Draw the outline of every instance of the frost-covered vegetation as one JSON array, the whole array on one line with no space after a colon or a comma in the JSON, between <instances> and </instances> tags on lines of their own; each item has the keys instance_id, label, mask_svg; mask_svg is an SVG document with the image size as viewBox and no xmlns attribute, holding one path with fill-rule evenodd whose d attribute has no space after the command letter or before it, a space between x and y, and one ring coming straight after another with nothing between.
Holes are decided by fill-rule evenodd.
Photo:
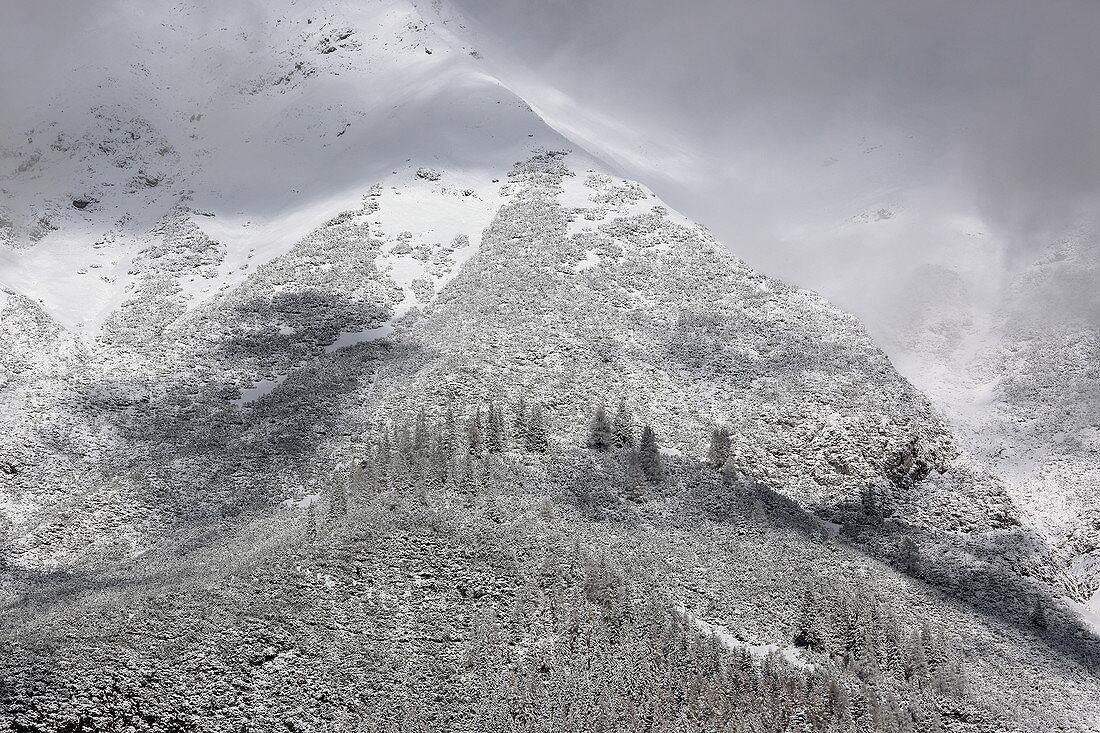
<instances>
[{"instance_id":1,"label":"frost-covered vegetation","mask_svg":"<svg viewBox=\"0 0 1100 733\"><path fill-rule=\"evenodd\" d=\"M74 338L24 297L9 295L4 307L6 549L4 579L5 713L14 729L337 730L383 729L964 730L1091 728L1097 646L1057 597L1074 590L1057 559L1017 518L999 483L959 449L921 396L896 374L854 321L813 296L757 275L696 230L632 195L594 198L606 180L585 179L598 220L556 202L573 176L565 155L545 152L517 165L501 190L508 199L461 270L454 254L471 246L467 238L441 244L377 230L389 198L371 194L223 292L195 299L179 285L194 268L219 268L219 247L173 218L135 266L141 284L107 322L96 343ZM391 262L409 256L432 286L417 295ZM1019 695L1035 685L1057 690L1056 702ZM376 333L334 349L343 334ZM571 219L599 222L570 233ZM246 401L241 390L272 385Z\"/></svg>"},{"instance_id":2,"label":"frost-covered vegetation","mask_svg":"<svg viewBox=\"0 0 1100 733\"><path fill-rule=\"evenodd\" d=\"M933 269L925 273L927 301L914 304L912 311L898 321L896 350L906 354L912 371L930 376L917 382L943 406L962 442L1003 480L1024 521L1041 533L1073 575L1084 599L1100 589L1100 462L1100 431L1096 428L1100 406L1100 338L1096 326L1100 305L1095 285L1100 269L1090 228L1085 227L1048 246L1040 257L1009 283L996 310L984 314L958 275Z\"/></svg>"},{"instance_id":3,"label":"frost-covered vegetation","mask_svg":"<svg viewBox=\"0 0 1100 733\"><path fill-rule=\"evenodd\" d=\"M404 730L963 731L1098 729L1097 642L1065 604L1086 591L1011 501L1002 483L959 445L924 397L899 375L857 322L819 298L756 273L636 183L609 176L547 129L522 101L477 69L478 56L420 21L411 5L346 5L347 17L291 5L266 38L272 57L210 88L209 107L181 98L161 116L99 106L78 131L42 126L4 153L3 186L23 197L0 211L0 246L8 249L0 298L0 728L21 731L329 731ZM242 141L213 129L236 115L273 122ZM214 169L218 188L249 185L244 199L210 188Z\"/></svg>"},{"instance_id":4,"label":"frost-covered vegetation","mask_svg":"<svg viewBox=\"0 0 1100 733\"><path fill-rule=\"evenodd\" d=\"M453 405L439 422L420 414L373 427L360 460L309 485L312 499L238 522L217 523L98 575L60 574L40 579L3 613L10 647L4 708L14 730L411 730L835 730L876 731L1011 730L1018 719L1046 719L1030 699L1017 700L996 674L1000 653L1029 638L1011 624L993 623L890 569L774 491L748 480L723 477L709 464L674 458L640 493L624 468L642 447L625 440L602 448L531 442L538 409ZM1038 645L1014 667L1031 680L1046 680L1059 653ZM639 432L627 416L619 435Z\"/></svg>"}]
</instances>

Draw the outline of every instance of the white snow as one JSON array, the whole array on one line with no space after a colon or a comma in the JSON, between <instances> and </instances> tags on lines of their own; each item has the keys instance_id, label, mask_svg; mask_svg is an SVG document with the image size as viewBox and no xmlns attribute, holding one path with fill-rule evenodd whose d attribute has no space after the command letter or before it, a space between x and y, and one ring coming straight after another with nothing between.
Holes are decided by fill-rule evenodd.
<instances>
[{"instance_id":1,"label":"white snow","mask_svg":"<svg viewBox=\"0 0 1100 733\"><path fill-rule=\"evenodd\" d=\"M0 176L8 208L16 214L19 240L40 215L57 228L29 248L0 247L0 283L41 304L63 326L92 335L133 290L132 258L149 244L149 228L175 206L189 206L195 226L226 249L215 277L185 276L180 283L191 310L240 283L260 266L288 251L304 236L340 212L359 209L372 186L381 185L380 210L370 215L371 236L390 241L398 232L411 231L413 245L448 247L462 234L470 245L452 248L450 264L394 260L392 274L403 288L422 277L436 293L478 248L481 236L504 199L499 189L512 165L540 148L569 146L468 53L467 43L440 25L420 23L421 10L405 0L374 4L334 3L321 8L276 0L269 10L281 20L246 38L207 22L202 8L187 2L144 25L142 64L109 64L127 56L72 61L77 70L24 115L27 126L51 131L30 136L9 152L30 165L31 173ZM326 27L353 28L349 44L328 55L316 50ZM102 43L130 48L132 28L121 25L110 28ZM133 180L140 170L153 174L160 183L134 191ZM195 82L186 89L169 88L162 81L183 76ZM436 181L415 177L422 167L443 172ZM77 196L95 201L83 211L71 206ZM194 54L195 44L221 49L221 53ZM258 59L256 64L232 64L234 58ZM302 74L285 75L300 59ZM55 135L68 145L47 147Z\"/></svg>"},{"instance_id":2,"label":"white snow","mask_svg":"<svg viewBox=\"0 0 1100 733\"><path fill-rule=\"evenodd\" d=\"M362 343L375 341L389 336L394 331L394 327L388 323L378 327L355 332L342 332L335 342L325 347L325 353L332 353L340 349Z\"/></svg>"},{"instance_id":3,"label":"white snow","mask_svg":"<svg viewBox=\"0 0 1100 733\"><path fill-rule=\"evenodd\" d=\"M1100 589L1097 589L1085 603L1080 603L1067 598L1066 603L1093 632L1100 635Z\"/></svg>"},{"instance_id":4,"label":"white snow","mask_svg":"<svg viewBox=\"0 0 1100 733\"><path fill-rule=\"evenodd\" d=\"M187 307L196 308L218 292L238 285L258 266L287 252L301 239L333 216L338 211L355 208L359 204L361 195L360 191L346 191L286 211L266 220L247 214L220 214L214 217L194 216L190 218L206 236L226 246L226 255L218 270L218 276L212 280L196 280L193 284L183 283L184 290L191 296Z\"/></svg>"},{"instance_id":5,"label":"white snow","mask_svg":"<svg viewBox=\"0 0 1100 733\"><path fill-rule=\"evenodd\" d=\"M254 402L273 391L286 380L288 375L284 374L261 380L252 387L242 390L242 397L232 400L232 404L240 406Z\"/></svg>"},{"instance_id":6,"label":"white snow","mask_svg":"<svg viewBox=\"0 0 1100 733\"><path fill-rule=\"evenodd\" d=\"M25 517L40 507L36 504L32 503L29 498L23 497L9 497L0 493L0 517L4 518L13 525L20 525L25 521Z\"/></svg>"},{"instance_id":7,"label":"white snow","mask_svg":"<svg viewBox=\"0 0 1100 733\"><path fill-rule=\"evenodd\" d=\"M90 226L75 225L70 229L51 232L30 250L13 250L0 246L0 281L5 286L37 302L61 325L81 332L97 330L104 320L125 298L125 289L134 279L127 274L133 254L137 248L128 240L116 244L114 249L94 250L91 245L97 238L97 232Z\"/></svg>"},{"instance_id":8,"label":"white snow","mask_svg":"<svg viewBox=\"0 0 1100 733\"><path fill-rule=\"evenodd\" d=\"M280 507L288 509L307 509L311 506L318 505L321 501L322 495L318 493L314 493L305 496L300 499L289 497L280 503Z\"/></svg>"},{"instance_id":9,"label":"white snow","mask_svg":"<svg viewBox=\"0 0 1100 733\"><path fill-rule=\"evenodd\" d=\"M815 665L801 658L795 650L775 644L751 644L736 638L726 627L697 618L682 606L679 610L685 618L703 633L707 635L712 635L722 644L730 650L744 650L756 657L763 658L773 655L778 655L785 661L798 667L811 668Z\"/></svg>"},{"instance_id":10,"label":"white snow","mask_svg":"<svg viewBox=\"0 0 1100 733\"><path fill-rule=\"evenodd\" d=\"M972 389L971 405L980 406L988 405L996 399L996 391L1001 382L1001 378L997 377Z\"/></svg>"},{"instance_id":11,"label":"white snow","mask_svg":"<svg viewBox=\"0 0 1100 733\"><path fill-rule=\"evenodd\" d=\"M390 268L389 274L396 284L402 287L406 287L410 285L414 279L423 274L424 269L418 261L414 258L406 256L399 256L392 259L389 264Z\"/></svg>"},{"instance_id":12,"label":"white snow","mask_svg":"<svg viewBox=\"0 0 1100 733\"><path fill-rule=\"evenodd\" d=\"M586 250L584 259L575 266L575 271L578 273L600 264L601 259L595 250Z\"/></svg>"},{"instance_id":13,"label":"white snow","mask_svg":"<svg viewBox=\"0 0 1100 733\"><path fill-rule=\"evenodd\" d=\"M833 537L837 537L843 528L842 524L837 523L820 518L816 518L818 522L828 535Z\"/></svg>"}]
</instances>

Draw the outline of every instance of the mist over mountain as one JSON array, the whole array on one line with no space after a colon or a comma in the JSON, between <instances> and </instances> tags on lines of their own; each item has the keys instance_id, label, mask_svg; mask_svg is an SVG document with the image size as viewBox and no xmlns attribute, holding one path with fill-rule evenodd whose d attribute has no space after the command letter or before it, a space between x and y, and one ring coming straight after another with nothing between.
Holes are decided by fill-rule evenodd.
<instances>
[{"instance_id":1,"label":"mist over mountain","mask_svg":"<svg viewBox=\"0 0 1100 733\"><path fill-rule=\"evenodd\" d=\"M590 6L379 1L277 3L39 4L16 7L4 32L0 174L0 728L15 731L362 731L373 730L1100 731L1100 537L1096 271L1091 147L1072 154L1094 112L1086 79L1088 6L1013 7L989 23L974 9L876 9L823 11L787 4L756 10L704 3L681 15L651 3ZM1058 122L1020 115L994 140L964 128L992 121L1017 90L1052 99ZM1023 61L973 37L994 30L1032 50ZM997 180L1042 158L1035 182L996 188ZM958 115L918 112L949 99Z\"/></svg>"}]
</instances>

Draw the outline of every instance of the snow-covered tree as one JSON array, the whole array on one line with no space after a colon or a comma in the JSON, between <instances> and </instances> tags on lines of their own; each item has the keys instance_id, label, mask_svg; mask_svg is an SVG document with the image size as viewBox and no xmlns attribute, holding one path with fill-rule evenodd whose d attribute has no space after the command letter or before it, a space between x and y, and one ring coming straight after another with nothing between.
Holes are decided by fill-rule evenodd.
<instances>
[{"instance_id":1,"label":"snow-covered tree","mask_svg":"<svg viewBox=\"0 0 1100 733\"><path fill-rule=\"evenodd\" d=\"M588 448L601 452L607 452L614 446L615 440L611 423L608 419L604 405L598 406L590 423L587 444Z\"/></svg>"},{"instance_id":2,"label":"snow-covered tree","mask_svg":"<svg viewBox=\"0 0 1100 733\"><path fill-rule=\"evenodd\" d=\"M426 455L429 445L429 434L427 418L424 408L421 408L418 412L415 426L412 449L414 455L419 461Z\"/></svg>"},{"instance_id":3,"label":"snow-covered tree","mask_svg":"<svg viewBox=\"0 0 1100 733\"><path fill-rule=\"evenodd\" d=\"M660 481L663 477L663 467L656 436L653 426L647 425L642 430L638 453L640 467L648 480L655 483Z\"/></svg>"},{"instance_id":4,"label":"snow-covered tree","mask_svg":"<svg viewBox=\"0 0 1100 733\"><path fill-rule=\"evenodd\" d=\"M625 449L632 449L635 445L635 434L632 416L627 409L625 400L621 400L613 421L613 430L615 442L618 447Z\"/></svg>"},{"instance_id":5,"label":"snow-covered tree","mask_svg":"<svg viewBox=\"0 0 1100 733\"><path fill-rule=\"evenodd\" d=\"M347 514L349 504L347 488L341 477L334 477L329 498L329 516L335 518L340 517Z\"/></svg>"},{"instance_id":6,"label":"snow-covered tree","mask_svg":"<svg viewBox=\"0 0 1100 733\"><path fill-rule=\"evenodd\" d=\"M647 480L647 474L642 470L640 456L633 454L625 456L623 467L623 497L629 501L637 503L643 502L646 498Z\"/></svg>"},{"instance_id":7,"label":"snow-covered tree","mask_svg":"<svg viewBox=\"0 0 1100 733\"><path fill-rule=\"evenodd\" d=\"M525 398L522 394L516 405L513 420L513 431L517 444L522 445L525 439L528 417L528 411Z\"/></svg>"},{"instance_id":8,"label":"snow-covered tree","mask_svg":"<svg viewBox=\"0 0 1100 733\"><path fill-rule=\"evenodd\" d=\"M470 455L479 455L482 451L484 443L481 412L480 407L476 407L474 412L469 421L467 426L466 437L467 448Z\"/></svg>"},{"instance_id":9,"label":"snow-covered tree","mask_svg":"<svg viewBox=\"0 0 1100 733\"><path fill-rule=\"evenodd\" d=\"M455 450L458 442L458 432L457 422L452 401L448 400L446 412L445 412L443 424L440 431L440 444L441 450L449 454Z\"/></svg>"},{"instance_id":10,"label":"snow-covered tree","mask_svg":"<svg viewBox=\"0 0 1100 733\"><path fill-rule=\"evenodd\" d=\"M729 428L724 425L716 427L712 430L710 444L708 448L707 461L713 467L719 469L724 465L730 453L731 439Z\"/></svg>"},{"instance_id":11,"label":"snow-covered tree","mask_svg":"<svg viewBox=\"0 0 1100 733\"><path fill-rule=\"evenodd\" d=\"M312 500L307 507L306 516L306 536L311 539L316 537L318 528L316 513Z\"/></svg>"},{"instance_id":12,"label":"snow-covered tree","mask_svg":"<svg viewBox=\"0 0 1100 733\"><path fill-rule=\"evenodd\" d=\"M546 452L548 449L548 442L547 435L543 419L542 407L537 405L532 410L526 427L525 448L531 452Z\"/></svg>"},{"instance_id":13,"label":"snow-covered tree","mask_svg":"<svg viewBox=\"0 0 1100 733\"><path fill-rule=\"evenodd\" d=\"M491 402L488 408L487 421L486 448L489 452L496 453L502 452L505 447L505 441L503 420L503 416L495 402Z\"/></svg>"},{"instance_id":14,"label":"snow-covered tree","mask_svg":"<svg viewBox=\"0 0 1100 733\"><path fill-rule=\"evenodd\" d=\"M736 483L743 480L747 475L740 464L739 457L731 451L727 456L721 468L721 474L724 480L728 483Z\"/></svg>"}]
</instances>

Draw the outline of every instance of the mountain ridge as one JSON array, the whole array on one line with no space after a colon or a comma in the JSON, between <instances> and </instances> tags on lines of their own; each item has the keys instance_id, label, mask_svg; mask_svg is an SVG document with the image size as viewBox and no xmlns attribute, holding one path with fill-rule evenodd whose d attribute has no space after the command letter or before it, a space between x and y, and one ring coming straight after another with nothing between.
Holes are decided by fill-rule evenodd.
<instances>
[{"instance_id":1,"label":"mountain ridge","mask_svg":"<svg viewBox=\"0 0 1100 733\"><path fill-rule=\"evenodd\" d=\"M420 726L465 724L503 714L507 680L479 688L462 660L515 652L508 665L539 664L536 651L566 632L552 624L533 637L523 623L528 593L541 620L561 613L555 593L572 597L574 623L610 636L636 604L682 615L675 623L639 613L633 629L658 628L691 649L694 629L722 628L744 645L781 648L779 677L810 666L826 677L793 685L838 686L857 699L862 729L881 729L882 716L932 730L934 716L958 717L962 729L1094 729L1095 643L1061 598L1081 590L1019 514L1001 482L962 448L926 398L898 373L856 320L816 296L756 273L638 183L619 178L541 123L524 101L468 66L478 60L400 4L381 3L355 23L296 16L292 47L219 112L259 99L283 113L243 136L262 153L283 150L299 164L311 145L283 134L324 73L351 78L356 67L398 82L449 53L458 65L422 88L410 83L405 106L378 115L381 144L361 128L370 110L324 138L316 168L293 172L294 183L325 178L332 145L364 157L384 144L412 140L361 169L353 156L329 184L284 215L267 197L293 165L220 177L242 154L109 196L107 183L77 199L56 180L26 184L54 188L50 233L6 252L0 280L19 284L1 302L0 507L4 507L3 642L15 661L3 668L7 724L35 730L86 719L91 730L124 718L147 729L347 727L370 713L401 730L418 714L391 710L404 651L426 666L436 652L472 692L402 669L418 695L437 696ZM640 479L633 449L592 450L586 441L593 412L622 402L631 432L655 428L658 457ZM939 644L935 630L911 642L922 609L944 628L935 674L894 669L876 656L917 657ZM852 613L883 637L867 646L806 620L819 613L840 628ZM732 429L728 471L707 464L707 441L718 424ZM228 191L250 176L259 183L235 194L160 187L214 179ZM1018 696L1023 687L1045 683L1061 693L1045 710ZM889 693L931 717L911 716L872 691L885 674ZM96 164L140 172L144 161L102 153ZM176 689L165 703L140 690L143 678ZM998 678L997 655L1011 655L1022 679ZM341 666L336 660L374 655L391 667ZM504 414L499 451L479 443ZM306 685L315 702L305 704L278 689ZM955 666L971 667L974 692L962 692ZM742 660L728 644L698 652ZM18 155L2 185L22 184ZM379 703L357 698L357 685L377 691ZM202 620L212 610L229 621L223 628ZM80 263L88 272L50 278ZM90 304L103 316L75 319ZM110 700L107 717L89 700Z\"/></svg>"}]
</instances>

